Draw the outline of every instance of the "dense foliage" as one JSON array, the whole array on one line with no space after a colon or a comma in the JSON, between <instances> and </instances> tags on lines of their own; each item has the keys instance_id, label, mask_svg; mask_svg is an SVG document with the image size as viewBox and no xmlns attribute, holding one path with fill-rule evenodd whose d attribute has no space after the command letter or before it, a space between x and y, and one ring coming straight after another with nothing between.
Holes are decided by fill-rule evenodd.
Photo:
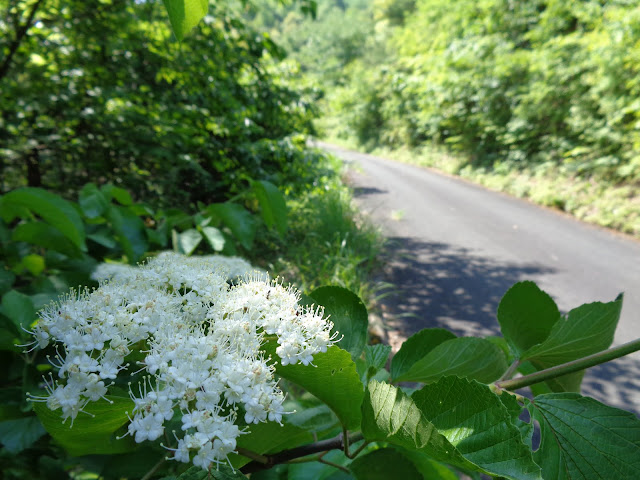
<instances>
[{"instance_id":1,"label":"dense foliage","mask_svg":"<svg viewBox=\"0 0 640 480\"><path fill-rule=\"evenodd\" d=\"M603 178L613 182L636 182L640 176L639 84L640 46L640 3L633 0L610 1L502 0L473 1L419 0L338 1L328 0L319 4L317 24L285 10L277 27L283 41L317 82L327 87L326 115L339 118L327 124L331 134L354 137L364 146L415 146L430 142L442 143L465 154L471 165L493 165L506 163L516 169L539 164L561 165L570 174ZM268 28L275 23L262 20Z\"/></svg>"},{"instance_id":2,"label":"dense foliage","mask_svg":"<svg viewBox=\"0 0 640 480\"><path fill-rule=\"evenodd\" d=\"M307 163L314 161L302 152L300 141L288 136L309 131L310 107L299 93L289 88L284 74L270 72L264 57L281 55L280 49L267 37L242 24L223 4L211 5L210 15L193 30L188 42L178 43L172 37L164 7L158 2L134 2L126 0L54 1L5 0L0 8L0 63L7 66L0 76L0 120L1 190L5 192L22 185L40 186L63 192L70 199L87 181L100 185L109 181L134 193L136 199L162 206L192 208L198 202L222 201L244 190L252 179L293 186L301 177L313 181ZM29 29L29 13L36 9Z\"/></svg>"}]
</instances>

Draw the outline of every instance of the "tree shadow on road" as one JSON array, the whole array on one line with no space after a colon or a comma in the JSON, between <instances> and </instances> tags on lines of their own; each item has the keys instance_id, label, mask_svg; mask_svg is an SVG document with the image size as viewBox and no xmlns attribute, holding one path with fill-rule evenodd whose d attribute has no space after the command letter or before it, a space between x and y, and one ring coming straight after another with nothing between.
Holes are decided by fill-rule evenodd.
<instances>
[{"instance_id":1,"label":"tree shadow on road","mask_svg":"<svg viewBox=\"0 0 640 480\"><path fill-rule=\"evenodd\" d=\"M440 327L448 329L459 336L476 336L501 335L496 316L496 312L501 298L514 283L544 274L553 273L554 269L534 264L522 264L501 262L472 253L468 250L441 243L426 242L404 237L393 237L388 240L386 265L380 279L395 286L379 302L383 312L391 343L393 335L399 342L424 328ZM582 394L593 397L606 404L631 411L640 416L640 406L637 393L640 387L640 362L637 358L626 357L587 370L582 386Z\"/></svg>"},{"instance_id":2,"label":"tree shadow on road","mask_svg":"<svg viewBox=\"0 0 640 480\"><path fill-rule=\"evenodd\" d=\"M446 244L420 241L414 239L394 237L389 239L387 264L384 270L384 280L394 285L395 290L381 300L387 318L393 319L394 326L408 336L424 328L433 327L447 328L460 336L474 335L478 336L499 334L499 326L496 319L496 312L500 299L514 283L527 279L534 275L554 272L549 268L541 266L499 262L473 253L466 249L451 246Z\"/></svg>"}]
</instances>

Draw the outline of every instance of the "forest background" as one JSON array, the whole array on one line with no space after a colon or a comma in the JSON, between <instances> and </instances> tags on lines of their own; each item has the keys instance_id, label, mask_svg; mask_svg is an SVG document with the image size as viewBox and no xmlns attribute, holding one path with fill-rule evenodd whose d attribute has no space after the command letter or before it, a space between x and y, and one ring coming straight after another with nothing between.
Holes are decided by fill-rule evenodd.
<instances>
[{"instance_id":1,"label":"forest background","mask_svg":"<svg viewBox=\"0 0 640 480\"><path fill-rule=\"evenodd\" d=\"M316 21L288 8L268 9L265 1L252 15L253 23L269 30L273 38L288 51L293 64L299 64L302 81L321 90L319 134L332 141L388 155L400 160L435 167L572 214L588 221L636 235L640 235L640 199L638 192L640 173L640 9L637 0L603 1L435 0L340 0L319 2Z\"/></svg>"}]
</instances>

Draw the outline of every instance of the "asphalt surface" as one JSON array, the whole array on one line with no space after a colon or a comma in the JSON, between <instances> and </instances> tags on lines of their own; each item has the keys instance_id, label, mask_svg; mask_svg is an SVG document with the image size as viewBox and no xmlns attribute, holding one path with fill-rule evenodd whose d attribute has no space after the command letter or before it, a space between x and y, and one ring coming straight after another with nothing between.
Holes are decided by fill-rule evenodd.
<instances>
[{"instance_id":1,"label":"asphalt surface","mask_svg":"<svg viewBox=\"0 0 640 480\"><path fill-rule=\"evenodd\" d=\"M349 175L358 205L383 232L389 240L390 259L384 269L383 279L396 285L396 291L382 300L390 342L396 348L410 335L425 327L445 327L460 335L489 335L500 333L495 313L502 295L515 283L522 280L532 280L553 297L563 312L592 301L613 301L621 291L625 294L622 313L614 341L615 346L640 337L640 242L622 235L582 223L568 216L428 169L394 162L322 144L350 165ZM610 405L633 411L640 416L640 354L635 354L586 371L582 392Z\"/></svg>"}]
</instances>

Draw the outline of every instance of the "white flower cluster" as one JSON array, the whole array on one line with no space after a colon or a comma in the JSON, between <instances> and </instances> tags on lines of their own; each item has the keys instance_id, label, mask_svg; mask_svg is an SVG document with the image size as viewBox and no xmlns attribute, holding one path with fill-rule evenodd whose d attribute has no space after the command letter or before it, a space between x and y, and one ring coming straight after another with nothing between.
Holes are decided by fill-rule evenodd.
<instances>
[{"instance_id":1,"label":"white flower cluster","mask_svg":"<svg viewBox=\"0 0 640 480\"><path fill-rule=\"evenodd\" d=\"M169 254L162 255L91 292L74 293L44 310L33 332L39 348L54 344L58 353L52 362L58 369L58 379L47 381L48 396L40 398L53 410L61 408L63 419L74 419L90 402L105 398L110 383L125 376L138 385L129 390L135 405L127 431L139 442L159 439L164 433L164 423L178 415L183 433L173 451L175 460L192 463L206 469L213 463L223 462L236 447L236 440L243 432L236 422L239 413L247 424L282 420L284 396L275 380L273 361L260 350L269 338L277 342L276 352L282 364L311 363L314 354L324 351L336 341L331 322L324 319L322 310L301 308L296 290L254 276L231 288L211 258L185 257ZM144 360L129 364L133 352L144 355Z\"/></svg>"},{"instance_id":2,"label":"white flower cluster","mask_svg":"<svg viewBox=\"0 0 640 480\"><path fill-rule=\"evenodd\" d=\"M164 261L168 259L182 263L184 267L194 265L197 269L202 262L214 267L216 271L226 275L227 280L233 280L239 278L245 277L246 275L259 273L267 277L267 273L257 269L244 259L240 257L218 255L214 255L195 257L188 257L172 251L166 251L159 254L155 259ZM118 263L102 263L95 268L91 276L92 279L98 282L111 281L125 281L132 277L138 275L138 268L130 265Z\"/></svg>"}]
</instances>

